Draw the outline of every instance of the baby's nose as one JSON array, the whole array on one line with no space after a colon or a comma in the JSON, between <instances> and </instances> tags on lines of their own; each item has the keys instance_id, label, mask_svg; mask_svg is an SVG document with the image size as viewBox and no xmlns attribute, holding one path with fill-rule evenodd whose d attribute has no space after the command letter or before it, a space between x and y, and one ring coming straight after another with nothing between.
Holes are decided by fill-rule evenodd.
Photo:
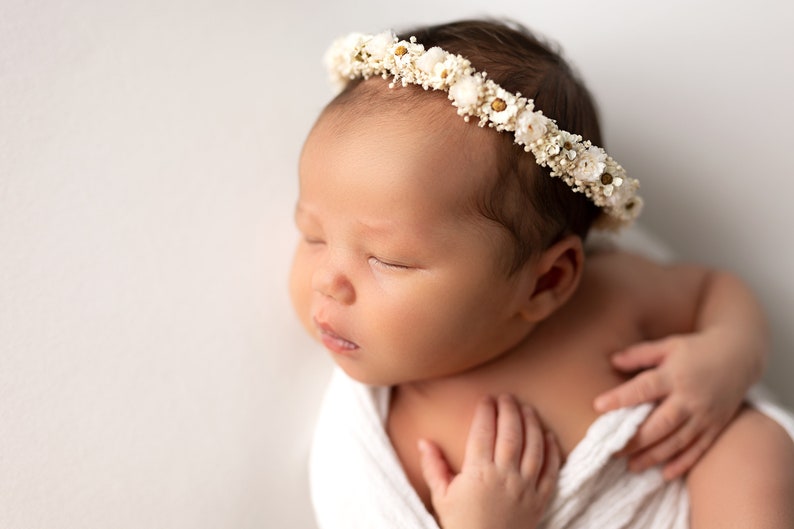
<instances>
[{"instance_id":1,"label":"baby's nose","mask_svg":"<svg viewBox=\"0 0 794 529\"><path fill-rule=\"evenodd\" d=\"M323 266L319 267L315 272L312 279L312 287L315 291L340 303L347 305L352 304L355 300L355 290L352 283L345 273L336 267L330 261Z\"/></svg>"}]
</instances>

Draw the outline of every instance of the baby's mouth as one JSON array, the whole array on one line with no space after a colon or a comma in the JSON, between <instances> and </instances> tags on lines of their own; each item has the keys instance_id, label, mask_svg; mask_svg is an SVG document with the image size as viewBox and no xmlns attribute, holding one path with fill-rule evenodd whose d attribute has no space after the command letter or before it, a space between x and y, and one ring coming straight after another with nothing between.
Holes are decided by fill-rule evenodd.
<instances>
[{"instance_id":1,"label":"baby's mouth","mask_svg":"<svg viewBox=\"0 0 794 529\"><path fill-rule=\"evenodd\" d=\"M320 339L326 347L337 354L347 355L360 348L357 344L337 334L331 326L314 318L314 322L320 334Z\"/></svg>"}]
</instances>

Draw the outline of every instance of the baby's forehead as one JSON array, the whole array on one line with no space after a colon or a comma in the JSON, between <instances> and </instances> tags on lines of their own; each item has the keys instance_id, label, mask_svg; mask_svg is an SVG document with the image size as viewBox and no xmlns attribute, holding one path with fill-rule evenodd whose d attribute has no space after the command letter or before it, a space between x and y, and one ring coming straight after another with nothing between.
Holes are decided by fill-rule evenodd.
<instances>
[{"instance_id":1,"label":"baby's forehead","mask_svg":"<svg viewBox=\"0 0 794 529\"><path fill-rule=\"evenodd\" d=\"M435 141L454 136L460 136L459 141L466 141L478 127L465 121L456 112L445 92L429 90L425 90L415 85L389 87L389 82L380 78L373 78L360 82L341 94L329 103L321 116L331 115L343 125L352 123L362 125L368 122L373 122L380 127L401 127L404 134L424 135L428 141ZM483 138L475 138L475 144Z\"/></svg>"},{"instance_id":2,"label":"baby's forehead","mask_svg":"<svg viewBox=\"0 0 794 529\"><path fill-rule=\"evenodd\" d=\"M422 186L424 191L431 194L441 186L445 195L454 195L465 202L467 211L482 195L482 191L493 183L498 171L495 149L498 132L464 121L443 93L425 91L418 87L390 87L381 79L375 79L355 88L356 92L336 99L324 110L308 138L301 161L301 175L318 170L328 171L331 163L345 171L358 171L368 174L370 178L392 178L407 179Z\"/></svg>"},{"instance_id":3,"label":"baby's forehead","mask_svg":"<svg viewBox=\"0 0 794 529\"><path fill-rule=\"evenodd\" d=\"M483 160L491 160L495 169L498 133L490 129L478 127L475 122L466 122L463 117L459 116L444 92L428 90L415 86L396 86L390 89L388 81L379 78L372 78L356 84L329 103L318 119L312 131L322 129L334 136L344 135L353 138L357 136L382 136L384 142L392 141L393 145L382 145L382 149L403 147L407 157L425 156L435 152L440 155L452 155L457 158L479 166Z\"/></svg>"}]
</instances>

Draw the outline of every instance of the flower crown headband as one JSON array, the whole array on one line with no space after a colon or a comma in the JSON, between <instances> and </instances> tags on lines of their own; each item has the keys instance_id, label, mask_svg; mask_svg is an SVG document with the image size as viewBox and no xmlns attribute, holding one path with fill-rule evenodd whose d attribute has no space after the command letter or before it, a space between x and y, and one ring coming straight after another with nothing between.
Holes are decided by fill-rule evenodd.
<instances>
[{"instance_id":1,"label":"flower crown headband","mask_svg":"<svg viewBox=\"0 0 794 529\"><path fill-rule=\"evenodd\" d=\"M637 217L642 207L642 199L635 193L640 184L637 180L626 176L625 170L601 148L575 134L559 129L555 121L534 110L534 102L518 93L508 92L487 77L486 73L475 71L469 60L436 47L427 50L412 37L408 40L401 40L393 33L389 31L376 35L353 33L334 42L326 54L325 61L332 81L340 92L351 80L379 75L384 78L394 77L388 86L415 84L427 89L445 90L457 111L468 122L472 116L479 120L478 125L514 133L514 142L533 154L539 166L550 168L551 177L559 177L576 192L582 192L609 216L599 222L614 228L629 224Z\"/></svg>"}]
</instances>

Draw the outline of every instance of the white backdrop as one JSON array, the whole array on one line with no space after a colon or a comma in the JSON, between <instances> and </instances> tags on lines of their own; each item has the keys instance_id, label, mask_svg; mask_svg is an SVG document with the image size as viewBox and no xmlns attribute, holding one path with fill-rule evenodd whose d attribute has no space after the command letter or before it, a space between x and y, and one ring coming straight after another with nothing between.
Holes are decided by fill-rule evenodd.
<instances>
[{"instance_id":1,"label":"white backdrop","mask_svg":"<svg viewBox=\"0 0 794 529\"><path fill-rule=\"evenodd\" d=\"M285 287L292 240L291 212L296 193L295 166L302 139L330 93L319 59L332 38L352 30L371 31L478 15L510 15L561 43L598 98L610 152L641 182L648 203L644 221L683 257L738 271L756 289L770 313L776 352L766 381L788 406L794 405L794 330L789 317L794 311L790 144L794 8L788 1L505 1L297 2L276 6L271 0L140 0L135 2L2 0L0 16L0 528L313 528L306 492L305 460L312 424L330 365L322 352L304 338L292 318Z\"/></svg>"}]
</instances>

